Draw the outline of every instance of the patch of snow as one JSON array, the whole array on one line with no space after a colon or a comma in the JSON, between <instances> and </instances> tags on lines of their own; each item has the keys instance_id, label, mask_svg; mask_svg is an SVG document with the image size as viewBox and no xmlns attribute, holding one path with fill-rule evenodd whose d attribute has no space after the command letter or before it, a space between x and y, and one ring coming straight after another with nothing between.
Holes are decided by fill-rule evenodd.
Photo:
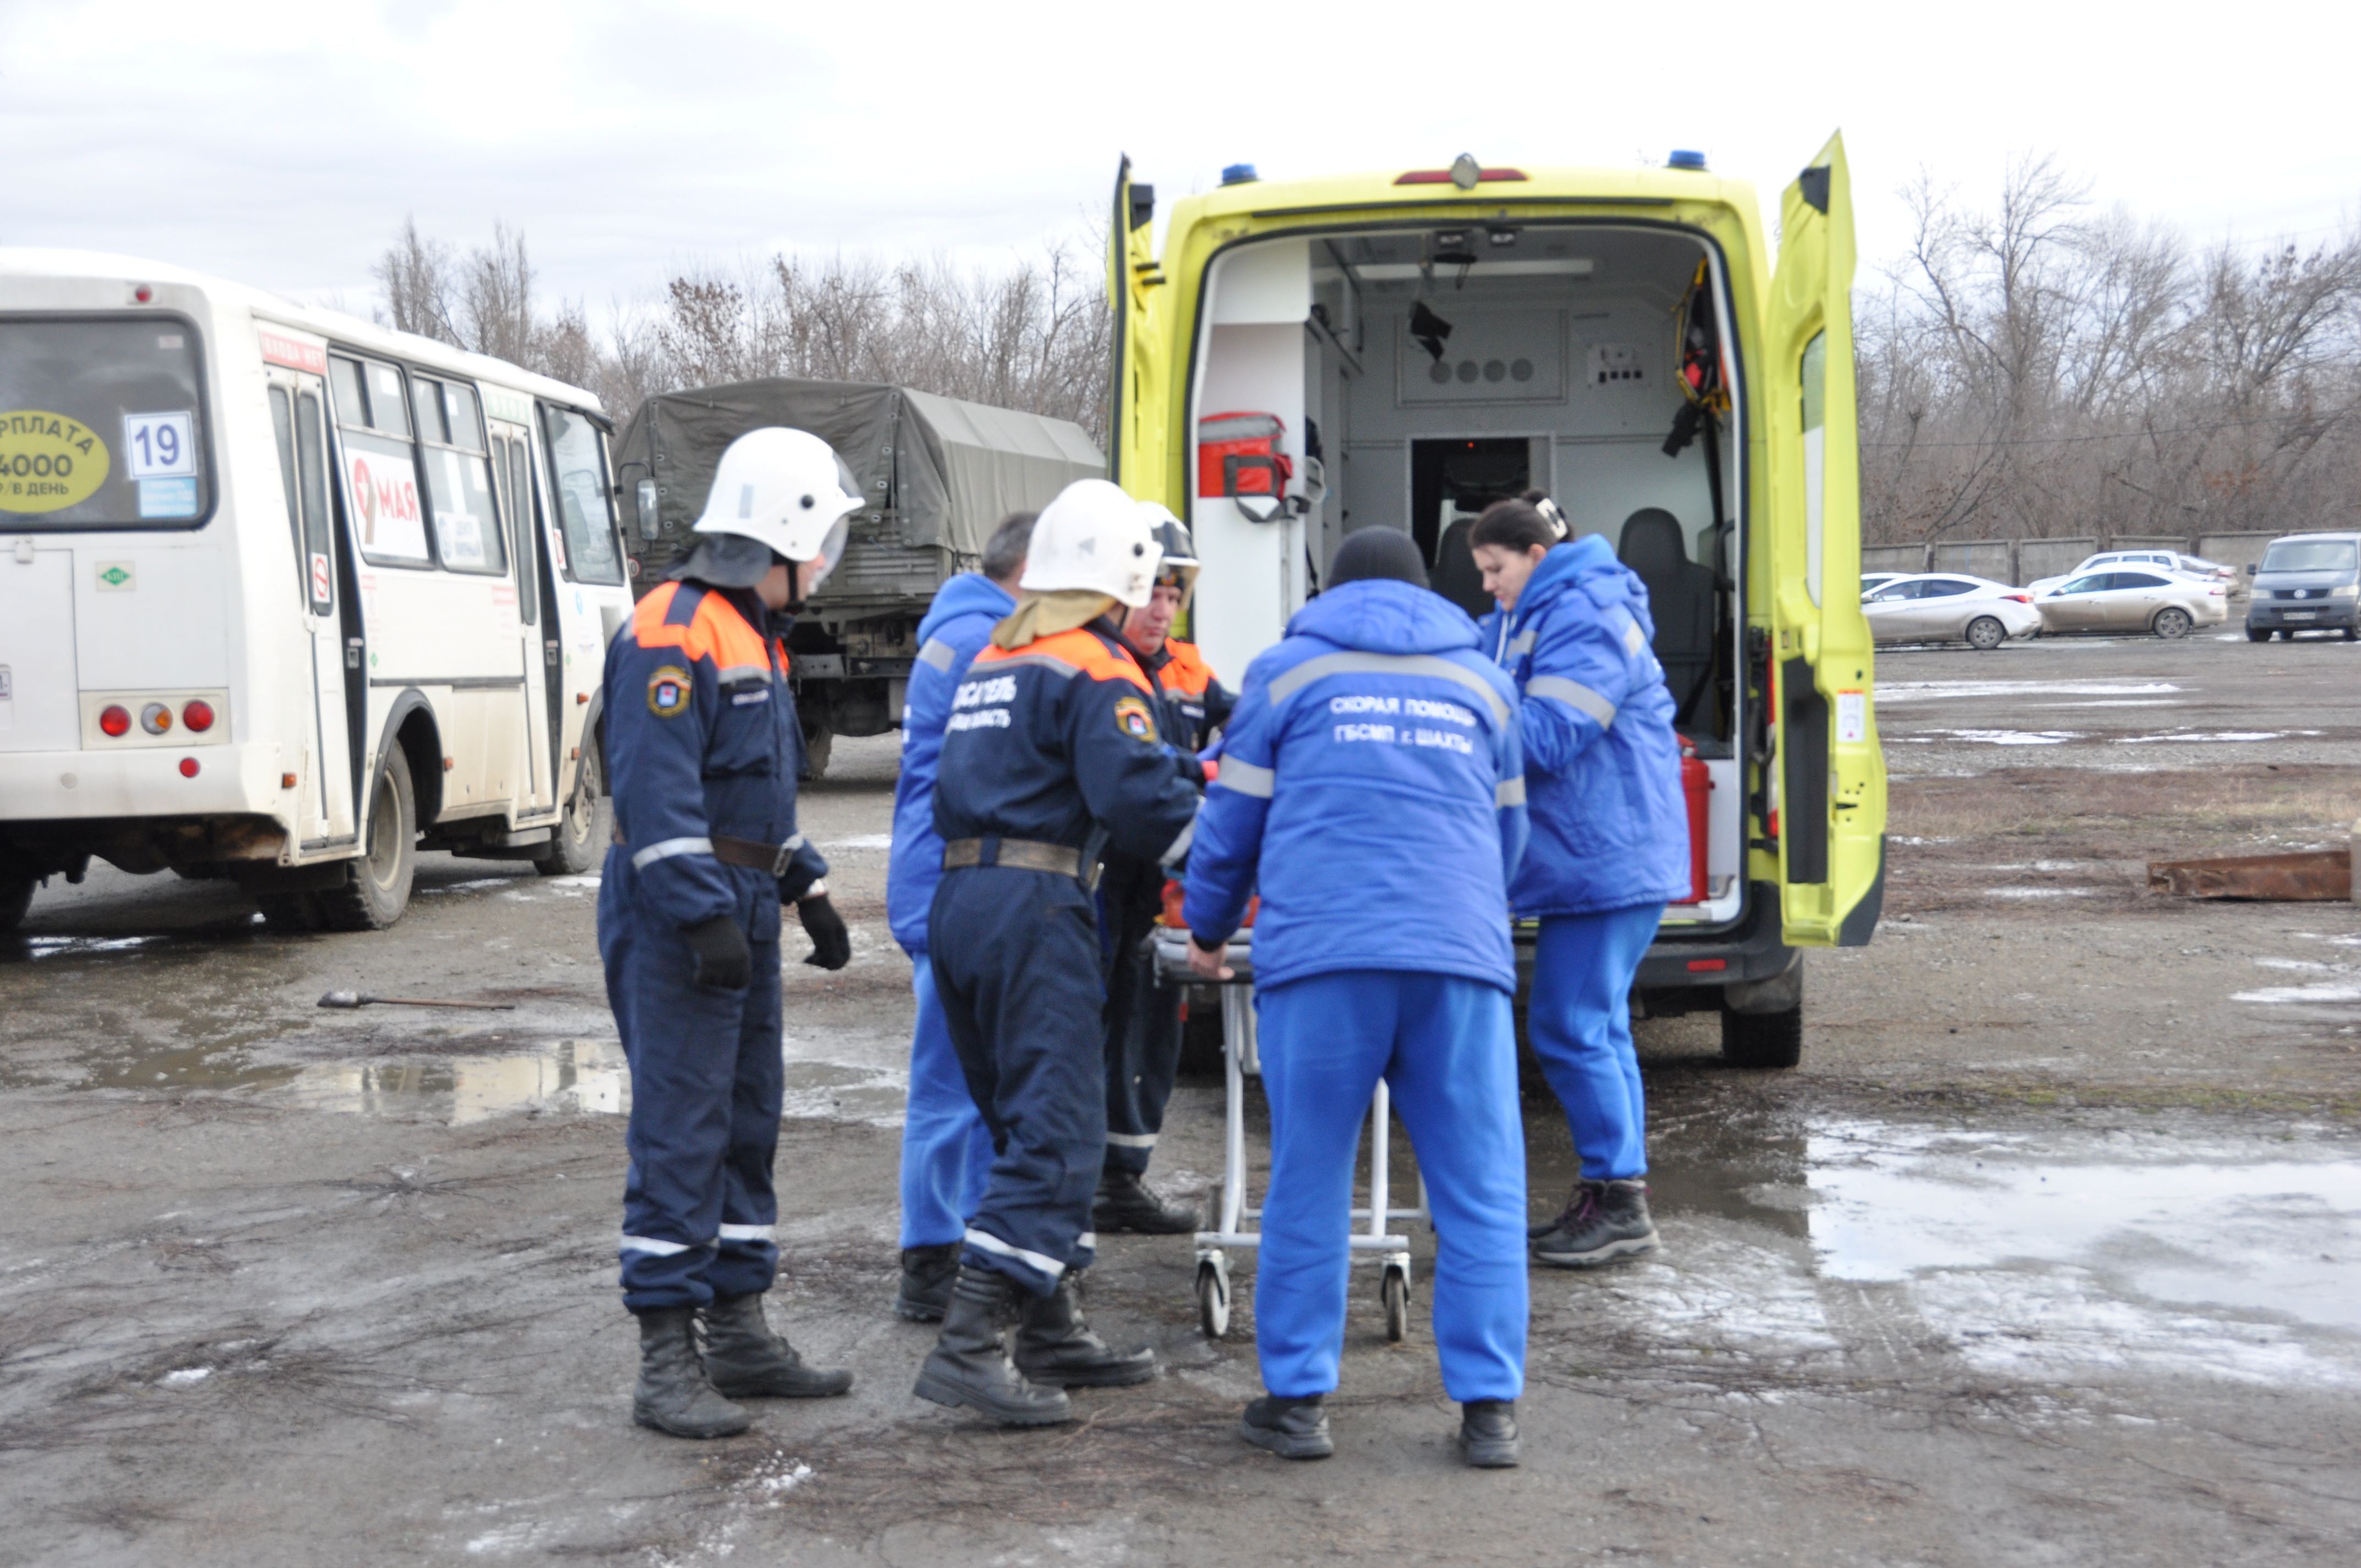
<instances>
[{"instance_id":1,"label":"patch of snow","mask_svg":"<svg viewBox=\"0 0 2361 1568\"><path fill-rule=\"evenodd\" d=\"M164 1386L177 1387L192 1386L204 1380L212 1375L214 1369L209 1366L196 1366L174 1370L166 1374L161 1380Z\"/></svg>"}]
</instances>

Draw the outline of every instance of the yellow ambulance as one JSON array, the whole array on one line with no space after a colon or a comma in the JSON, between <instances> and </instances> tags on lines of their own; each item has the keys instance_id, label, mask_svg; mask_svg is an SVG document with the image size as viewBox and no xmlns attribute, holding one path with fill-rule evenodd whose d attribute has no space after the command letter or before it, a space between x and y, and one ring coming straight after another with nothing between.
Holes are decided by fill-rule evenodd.
<instances>
[{"instance_id":1,"label":"yellow ambulance","mask_svg":"<svg viewBox=\"0 0 2361 1568\"><path fill-rule=\"evenodd\" d=\"M1638 982L1650 1014L1719 1009L1725 1056L1746 1066L1792 1066L1801 1051L1802 948L1865 945L1883 901L1885 776L1872 710L1872 642L1860 606L1858 455L1849 291L1855 262L1849 180L1840 137L1831 139L1783 192L1775 266L1752 189L1678 151L1664 168L1610 170L1491 165L1464 154L1448 165L1276 182L1234 165L1218 190L1173 203L1158 248L1154 192L1123 163L1114 198L1109 277L1116 334L1111 444L1114 477L1190 521L1203 570L1192 631L1216 672L1234 683L1312 594L1345 534L1378 526L1407 532L1422 550L1436 588L1478 617L1487 610L1465 535L1489 501L1539 488L1557 499L1576 533L1603 533L1646 583L1684 745L1693 836L1693 897L1670 908Z\"/></svg>"}]
</instances>

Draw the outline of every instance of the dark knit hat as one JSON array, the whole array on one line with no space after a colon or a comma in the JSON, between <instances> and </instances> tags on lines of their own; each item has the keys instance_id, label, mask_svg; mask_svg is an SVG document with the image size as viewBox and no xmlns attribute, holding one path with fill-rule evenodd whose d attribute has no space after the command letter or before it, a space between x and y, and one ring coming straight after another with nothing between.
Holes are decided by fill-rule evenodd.
<instances>
[{"instance_id":1,"label":"dark knit hat","mask_svg":"<svg viewBox=\"0 0 2361 1568\"><path fill-rule=\"evenodd\" d=\"M1425 589L1430 582L1418 546L1408 533L1386 527L1371 527L1349 535L1338 549L1332 562L1329 579L1331 587L1359 580L1388 579L1407 582Z\"/></svg>"}]
</instances>

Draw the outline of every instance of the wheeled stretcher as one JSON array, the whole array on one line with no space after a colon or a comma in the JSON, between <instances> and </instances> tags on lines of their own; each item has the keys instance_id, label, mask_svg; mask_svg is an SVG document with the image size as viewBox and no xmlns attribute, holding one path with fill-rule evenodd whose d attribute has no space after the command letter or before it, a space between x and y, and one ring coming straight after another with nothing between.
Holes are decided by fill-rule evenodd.
<instances>
[{"instance_id":1,"label":"wheeled stretcher","mask_svg":"<svg viewBox=\"0 0 2361 1568\"><path fill-rule=\"evenodd\" d=\"M1252 986L1251 930L1242 930L1230 941L1225 960L1236 977L1221 983L1225 1099L1224 1165L1216 1209L1215 1228L1196 1234L1195 1289L1201 1330L1209 1338L1221 1339L1228 1330L1233 1288L1228 1253L1259 1246L1260 1207L1248 1203L1245 1124L1245 1079L1260 1073ZM1387 1339L1399 1343L1407 1335L1411 1278L1409 1237L1389 1228L1395 1223L1432 1224L1422 1177L1418 1180L1416 1208L1391 1207L1389 1089L1380 1078L1370 1107L1368 1140L1370 1170L1368 1203L1350 1211L1356 1228L1349 1242L1356 1261L1377 1261ZM1204 984L1188 967L1187 931L1159 925L1154 932L1159 985Z\"/></svg>"}]
</instances>

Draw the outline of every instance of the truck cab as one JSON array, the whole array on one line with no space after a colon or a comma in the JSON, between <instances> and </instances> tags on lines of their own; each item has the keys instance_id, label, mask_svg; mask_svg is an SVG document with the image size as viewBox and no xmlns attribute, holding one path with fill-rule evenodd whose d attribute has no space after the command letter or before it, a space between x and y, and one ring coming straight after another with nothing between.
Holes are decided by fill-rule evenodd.
<instances>
[{"instance_id":1,"label":"truck cab","mask_svg":"<svg viewBox=\"0 0 2361 1568\"><path fill-rule=\"evenodd\" d=\"M1751 186L1716 176L1690 153L1658 170L1488 165L1465 154L1449 165L1278 182L1233 167L1219 190L1174 203L1158 246L1154 192L1124 163L1116 178L1109 263L1115 332L1111 444L1114 477L1189 521L1203 568L1191 631L1218 674L1234 682L1319 587L1338 543L1362 528L1395 528L1416 541L1437 589L1477 616L1488 610L1465 543L1474 517L1493 500L1539 488L1555 498L1576 533L1603 533L1646 584L1691 777L1697 896L1670 908L1637 985L1648 1013L1720 1009L1726 1055L1751 1065L1793 1066L1801 1043L1801 948L1866 943L1882 903L1885 780L1872 713L1872 641L1859 602L1859 491L1849 291L1855 256L1842 139L1833 137L1784 192L1775 269Z\"/></svg>"}]
</instances>

